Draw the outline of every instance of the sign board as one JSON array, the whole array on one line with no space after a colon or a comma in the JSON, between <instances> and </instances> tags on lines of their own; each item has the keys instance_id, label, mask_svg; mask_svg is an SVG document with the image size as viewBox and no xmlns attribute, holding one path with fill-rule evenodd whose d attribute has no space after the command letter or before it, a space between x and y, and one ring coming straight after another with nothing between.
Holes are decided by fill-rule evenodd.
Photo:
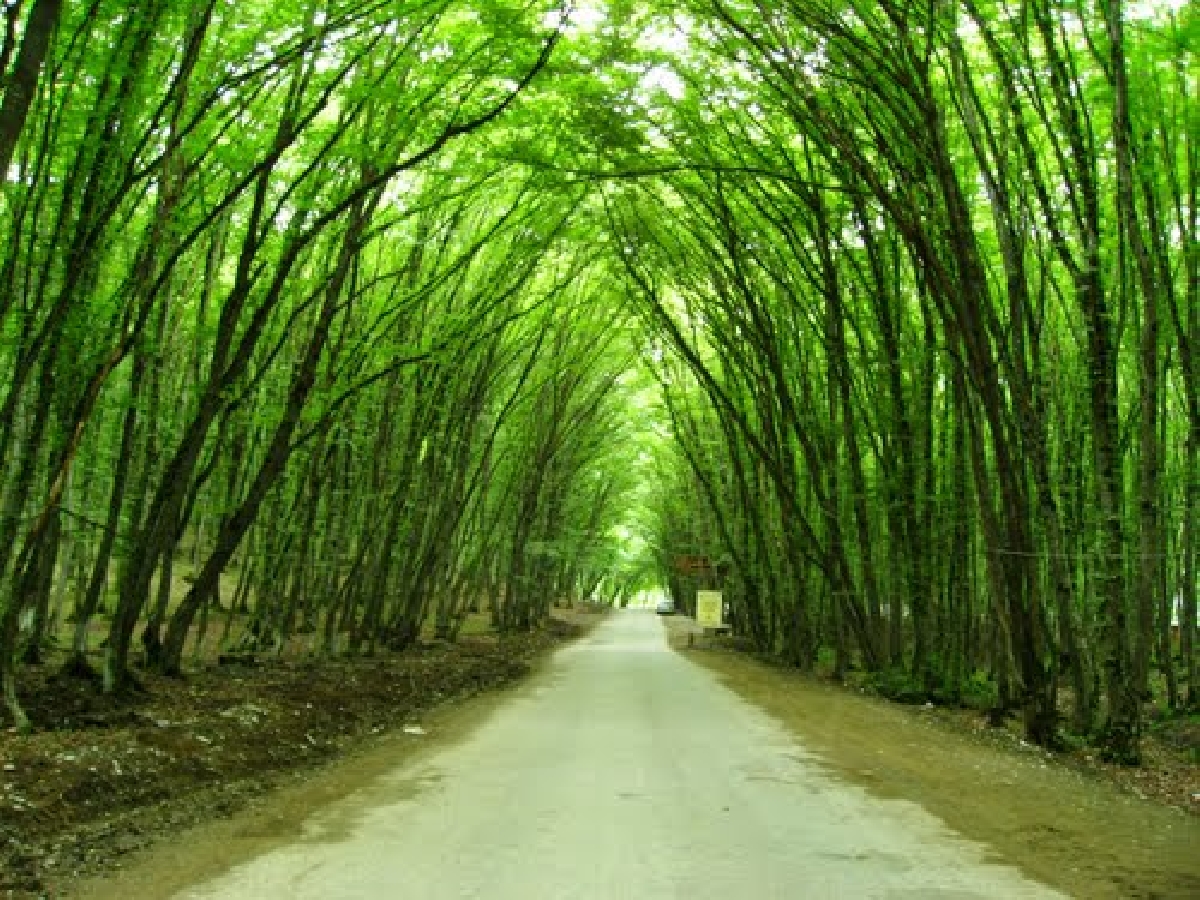
<instances>
[{"instance_id":1,"label":"sign board","mask_svg":"<svg viewBox=\"0 0 1200 900\"><path fill-rule=\"evenodd\" d=\"M697 592L696 619L697 624L705 628L723 628L723 599L721 591L711 591L703 590Z\"/></svg>"},{"instance_id":2,"label":"sign board","mask_svg":"<svg viewBox=\"0 0 1200 900\"><path fill-rule=\"evenodd\" d=\"M686 576L693 576L709 574L713 569L712 563L707 556L699 555L686 555L675 557L674 564L677 572Z\"/></svg>"}]
</instances>

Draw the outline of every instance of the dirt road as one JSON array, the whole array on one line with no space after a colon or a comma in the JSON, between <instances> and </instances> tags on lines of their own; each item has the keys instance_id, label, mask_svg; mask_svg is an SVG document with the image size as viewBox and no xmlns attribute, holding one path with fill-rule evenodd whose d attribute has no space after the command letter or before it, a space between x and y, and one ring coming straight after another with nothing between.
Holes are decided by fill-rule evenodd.
<instances>
[{"instance_id":1,"label":"dirt road","mask_svg":"<svg viewBox=\"0 0 1200 900\"><path fill-rule=\"evenodd\" d=\"M877 796L836 775L781 725L725 687L716 676L668 648L661 624L652 613L628 612L613 616L586 638L560 652L545 671L489 713L481 725L443 740L431 726L428 751L388 770L380 759L350 794L334 802L314 796L307 810L303 795L283 801L288 815L308 814L292 835L254 843L253 828L225 832L245 842L243 860L220 874L184 863L192 882L181 890L177 875L188 854L226 866L232 857L214 853L201 837L192 848L174 848L175 862L151 859L137 871L90 894L97 897L272 898L605 898L1010 898L1063 896L1012 867L997 863L989 846L968 840L914 803Z\"/></svg>"}]
</instances>

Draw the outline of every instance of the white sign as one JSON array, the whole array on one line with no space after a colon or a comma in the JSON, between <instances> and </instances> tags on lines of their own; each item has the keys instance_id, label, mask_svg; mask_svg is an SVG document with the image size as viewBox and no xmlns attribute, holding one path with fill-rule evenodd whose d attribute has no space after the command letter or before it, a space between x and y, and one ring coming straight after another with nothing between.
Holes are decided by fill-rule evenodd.
<instances>
[{"instance_id":1,"label":"white sign","mask_svg":"<svg viewBox=\"0 0 1200 900\"><path fill-rule=\"evenodd\" d=\"M699 625L706 628L723 628L723 600L721 591L710 591L702 590L697 592L696 620Z\"/></svg>"}]
</instances>

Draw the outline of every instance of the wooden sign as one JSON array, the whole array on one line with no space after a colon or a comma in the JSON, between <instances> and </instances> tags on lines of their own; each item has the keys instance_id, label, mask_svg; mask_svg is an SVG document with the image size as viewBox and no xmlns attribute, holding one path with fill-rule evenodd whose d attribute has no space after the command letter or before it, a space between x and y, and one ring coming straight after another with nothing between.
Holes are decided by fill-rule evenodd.
<instances>
[{"instance_id":1,"label":"wooden sign","mask_svg":"<svg viewBox=\"0 0 1200 900\"><path fill-rule=\"evenodd\" d=\"M674 563L677 573L688 576L707 575L713 571L713 566L709 557L701 555L684 555L675 557Z\"/></svg>"}]
</instances>

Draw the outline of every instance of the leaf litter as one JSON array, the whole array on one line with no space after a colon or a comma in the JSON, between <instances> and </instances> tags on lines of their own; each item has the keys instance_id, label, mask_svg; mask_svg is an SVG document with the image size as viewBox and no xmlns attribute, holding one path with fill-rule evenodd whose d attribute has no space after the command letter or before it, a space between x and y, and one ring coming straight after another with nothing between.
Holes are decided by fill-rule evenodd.
<instances>
[{"instance_id":1,"label":"leaf litter","mask_svg":"<svg viewBox=\"0 0 1200 900\"><path fill-rule=\"evenodd\" d=\"M359 659L278 661L252 666L208 666L182 681L139 672L140 691L120 698L101 695L92 681L60 675L51 665L25 669L20 689L34 725L34 734L0 731L0 896L15 898L56 896L75 879L116 868L131 853L204 820L231 815L290 775L333 759L373 736L398 728L409 734L425 734L416 714L506 685L528 673L534 661L562 640L578 634L579 626L555 621L547 629L499 638L493 635L462 636L457 643L422 643L401 654Z\"/></svg>"}]
</instances>

